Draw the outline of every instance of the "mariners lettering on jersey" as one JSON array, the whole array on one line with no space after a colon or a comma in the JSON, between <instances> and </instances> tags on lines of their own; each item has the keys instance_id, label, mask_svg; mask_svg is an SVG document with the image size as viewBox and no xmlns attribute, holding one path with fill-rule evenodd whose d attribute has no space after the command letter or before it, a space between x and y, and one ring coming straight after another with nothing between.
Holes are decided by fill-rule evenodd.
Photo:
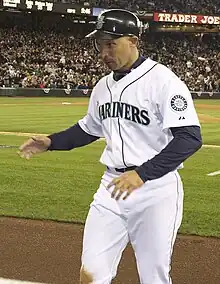
<instances>
[{"instance_id":1,"label":"mariners lettering on jersey","mask_svg":"<svg viewBox=\"0 0 220 284\"><path fill-rule=\"evenodd\" d=\"M137 123L144 125L149 125L150 121L150 119L148 116L148 111L143 109L139 109L138 107L124 103L120 102L109 102L99 106L99 116L101 121L105 120L107 118L122 118Z\"/></svg>"}]
</instances>

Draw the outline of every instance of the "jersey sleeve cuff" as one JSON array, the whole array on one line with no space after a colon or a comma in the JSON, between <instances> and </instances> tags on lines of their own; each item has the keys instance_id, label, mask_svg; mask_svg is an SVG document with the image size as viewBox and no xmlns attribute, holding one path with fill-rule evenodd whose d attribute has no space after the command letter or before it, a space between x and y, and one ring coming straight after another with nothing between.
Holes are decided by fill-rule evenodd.
<instances>
[{"instance_id":1,"label":"jersey sleeve cuff","mask_svg":"<svg viewBox=\"0 0 220 284\"><path fill-rule=\"evenodd\" d=\"M140 166L141 167L137 167L135 170L144 183L149 179L147 178L145 170Z\"/></svg>"}]
</instances>

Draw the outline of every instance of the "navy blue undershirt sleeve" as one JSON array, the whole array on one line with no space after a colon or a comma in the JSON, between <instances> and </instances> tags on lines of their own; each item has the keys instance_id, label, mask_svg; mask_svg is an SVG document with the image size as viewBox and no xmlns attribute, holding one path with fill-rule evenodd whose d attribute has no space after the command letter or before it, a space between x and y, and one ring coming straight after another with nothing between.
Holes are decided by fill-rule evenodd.
<instances>
[{"instance_id":1,"label":"navy blue undershirt sleeve","mask_svg":"<svg viewBox=\"0 0 220 284\"><path fill-rule=\"evenodd\" d=\"M63 131L56 133L52 134L48 136L51 140L51 146L47 149L51 151L56 150L69 150L87 145L95 141L101 137L94 136L87 133L80 127L78 123Z\"/></svg>"},{"instance_id":2,"label":"navy blue undershirt sleeve","mask_svg":"<svg viewBox=\"0 0 220 284\"><path fill-rule=\"evenodd\" d=\"M161 177L170 172L174 170L184 161L202 147L202 142L201 131L199 126L185 126L183 127L176 127L170 129L174 138L170 142L160 153L140 166L135 169L141 179L145 182L149 180L153 180Z\"/></svg>"}]
</instances>

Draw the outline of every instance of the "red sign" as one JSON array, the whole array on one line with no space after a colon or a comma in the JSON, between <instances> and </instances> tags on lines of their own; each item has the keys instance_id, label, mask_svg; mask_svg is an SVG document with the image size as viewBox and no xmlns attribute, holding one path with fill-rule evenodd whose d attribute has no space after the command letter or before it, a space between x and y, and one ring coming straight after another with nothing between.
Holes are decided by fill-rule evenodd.
<instances>
[{"instance_id":1,"label":"red sign","mask_svg":"<svg viewBox=\"0 0 220 284\"><path fill-rule=\"evenodd\" d=\"M220 25L220 16L208 16L202 15L186 14L182 14L164 13L154 13L154 21L159 22L163 22L182 23L201 24Z\"/></svg>"}]
</instances>

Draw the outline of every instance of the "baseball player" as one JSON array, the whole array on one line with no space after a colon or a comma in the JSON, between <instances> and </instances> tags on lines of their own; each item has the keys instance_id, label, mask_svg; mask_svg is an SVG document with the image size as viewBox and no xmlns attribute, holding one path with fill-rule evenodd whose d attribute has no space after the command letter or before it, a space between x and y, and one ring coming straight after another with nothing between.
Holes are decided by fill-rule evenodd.
<instances>
[{"instance_id":1,"label":"baseball player","mask_svg":"<svg viewBox=\"0 0 220 284\"><path fill-rule=\"evenodd\" d=\"M141 32L141 24L136 15L128 11L119 9L114 9L103 12L97 19L96 29L86 37L93 37L95 47L104 63L113 71L98 82L92 91L87 114L73 126L63 131L44 137L34 136L20 147L20 155L28 159L33 155L44 151L69 150L89 144L104 136L106 142L106 146L100 160L106 167L99 187L90 206L85 226L83 242L82 263L80 274L80 284L109 284L116 275L117 269L122 253L129 241L134 249L141 284L171 284L170 271L171 257L176 236L182 220L183 204L183 187L178 171L182 166L183 161L196 152L202 145L202 141L199 122L190 93L187 87L173 72L163 65L141 55L138 48Z\"/></svg>"}]
</instances>

